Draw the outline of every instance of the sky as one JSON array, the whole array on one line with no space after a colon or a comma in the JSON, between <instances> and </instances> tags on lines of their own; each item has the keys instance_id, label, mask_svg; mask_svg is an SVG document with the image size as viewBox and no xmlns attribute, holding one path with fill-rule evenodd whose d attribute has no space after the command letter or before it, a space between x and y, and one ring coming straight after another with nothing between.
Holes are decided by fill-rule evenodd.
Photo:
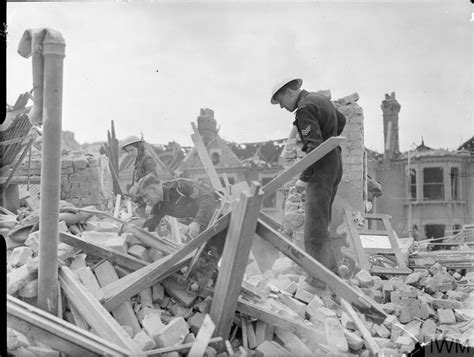
<instances>
[{"instance_id":1,"label":"sky","mask_svg":"<svg viewBox=\"0 0 474 357\"><path fill-rule=\"evenodd\" d=\"M400 150L409 150L423 138L426 145L436 148L455 148L474 135L473 85L474 81L473 8L467 0L375 2L349 1L288 2L264 1L168 1L142 1L64 2L8 2L7 7L7 103L14 104L18 95L32 89L32 63L17 53L18 42L26 29L48 27L61 31L67 44L64 71L62 128L73 132L80 143L106 140L110 121L114 120L117 137L141 136L154 145L176 141L185 146L192 145L190 123L197 120L200 108L213 108L223 139L241 143L287 138L294 115L269 102L272 88L284 78L298 77L303 79L303 88L312 91L331 89L333 100L358 92L364 113L365 146L382 153L384 144L381 103L386 93L395 92L401 107L399 123Z\"/></svg>"}]
</instances>

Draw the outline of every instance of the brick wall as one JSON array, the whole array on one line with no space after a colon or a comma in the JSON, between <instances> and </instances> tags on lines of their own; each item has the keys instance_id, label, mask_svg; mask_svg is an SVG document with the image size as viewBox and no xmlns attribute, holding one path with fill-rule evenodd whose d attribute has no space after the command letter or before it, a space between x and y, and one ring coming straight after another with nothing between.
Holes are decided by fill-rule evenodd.
<instances>
[{"instance_id":1,"label":"brick wall","mask_svg":"<svg viewBox=\"0 0 474 357\"><path fill-rule=\"evenodd\" d=\"M101 209L106 207L109 199L113 197L112 188L112 180L108 165L108 159L104 156L93 156L89 154L82 154L74 153L67 156L62 156L61 167L61 199L71 203L79 207L93 205ZM40 176L41 170L41 161L37 159L31 161L30 176ZM27 160L26 160L19 169L19 175L27 175Z\"/></svg>"}]
</instances>

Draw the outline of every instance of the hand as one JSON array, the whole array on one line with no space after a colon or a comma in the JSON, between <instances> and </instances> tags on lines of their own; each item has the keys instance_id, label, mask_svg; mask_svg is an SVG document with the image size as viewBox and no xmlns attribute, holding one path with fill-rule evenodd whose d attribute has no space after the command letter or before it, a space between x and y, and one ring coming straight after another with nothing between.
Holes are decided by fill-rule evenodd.
<instances>
[{"instance_id":1,"label":"hand","mask_svg":"<svg viewBox=\"0 0 474 357\"><path fill-rule=\"evenodd\" d=\"M144 229L148 229L148 231L152 232L156 230L157 227L159 222L156 222L156 221L152 219L149 219L144 222L143 227Z\"/></svg>"},{"instance_id":2,"label":"hand","mask_svg":"<svg viewBox=\"0 0 474 357\"><path fill-rule=\"evenodd\" d=\"M304 192L308 184L307 182L302 181L299 179L298 179L295 185L297 192L300 193Z\"/></svg>"},{"instance_id":3,"label":"hand","mask_svg":"<svg viewBox=\"0 0 474 357\"><path fill-rule=\"evenodd\" d=\"M187 232L192 238L196 237L199 234L200 230L200 224L196 222L192 222L188 227Z\"/></svg>"}]
</instances>

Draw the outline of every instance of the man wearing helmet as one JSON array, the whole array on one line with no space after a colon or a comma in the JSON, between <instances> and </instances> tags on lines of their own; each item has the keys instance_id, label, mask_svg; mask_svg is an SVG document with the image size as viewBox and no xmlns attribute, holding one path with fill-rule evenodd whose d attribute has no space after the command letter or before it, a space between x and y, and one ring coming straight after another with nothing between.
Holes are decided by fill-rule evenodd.
<instances>
[{"instance_id":1,"label":"man wearing helmet","mask_svg":"<svg viewBox=\"0 0 474 357\"><path fill-rule=\"evenodd\" d=\"M134 170L132 178L132 185L146 175L152 173L157 177L157 166L155 160L149 155L145 151L145 147L143 139L139 140L133 140L128 142L122 146L122 150L135 156Z\"/></svg>"},{"instance_id":2,"label":"man wearing helmet","mask_svg":"<svg viewBox=\"0 0 474 357\"><path fill-rule=\"evenodd\" d=\"M331 217L331 209L342 174L341 148L337 147L302 173L296 183L296 187L299 192L306 190L306 196L304 238L305 251L332 271L337 273L337 267L331 247L331 241L328 229ZM330 100L321 94L309 92L301 88L303 80L291 78L280 83L274 88L271 98L271 104L278 104L290 112L296 111L293 124L296 128L303 144L302 150L307 153L313 150L330 137L339 135L345 126L346 118L333 105Z\"/></svg>"},{"instance_id":3,"label":"man wearing helmet","mask_svg":"<svg viewBox=\"0 0 474 357\"><path fill-rule=\"evenodd\" d=\"M193 238L207 227L217 206L217 202L212 191L205 188L188 179L177 179L165 182L161 182L156 176L149 174L139 180L137 187L137 195L147 206L150 210L150 218L146 220L143 227L151 231L154 231L164 216L167 215L179 218L191 218L192 220L188 227L188 233Z\"/></svg>"}]
</instances>

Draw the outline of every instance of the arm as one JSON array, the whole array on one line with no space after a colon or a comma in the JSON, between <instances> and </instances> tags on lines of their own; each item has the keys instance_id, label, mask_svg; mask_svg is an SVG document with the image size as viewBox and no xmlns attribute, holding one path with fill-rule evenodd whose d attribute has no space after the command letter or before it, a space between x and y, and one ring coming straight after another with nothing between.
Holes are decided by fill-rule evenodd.
<instances>
[{"instance_id":1,"label":"arm","mask_svg":"<svg viewBox=\"0 0 474 357\"><path fill-rule=\"evenodd\" d=\"M149 232L155 231L161 220L164 216L165 214L155 205L152 210L150 217L144 222L143 227L144 228L148 228Z\"/></svg>"},{"instance_id":2,"label":"arm","mask_svg":"<svg viewBox=\"0 0 474 357\"><path fill-rule=\"evenodd\" d=\"M206 192L202 189L196 186L192 181L188 180L181 180L179 186L179 190L188 198L196 200L199 208L193 220L195 222L199 224L202 228L206 228L209 222L212 217L213 213L216 208L216 202L214 197L211 192Z\"/></svg>"},{"instance_id":3,"label":"arm","mask_svg":"<svg viewBox=\"0 0 474 357\"><path fill-rule=\"evenodd\" d=\"M309 153L317 147L323 142L317 108L313 105L308 104L298 109L296 116L296 120L301 133L303 143L304 143L303 151ZM304 182L308 182L312 174L313 169L311 165L310 167L306 168L300 176L300 180Z\"/></svg>"}]
</instances>

